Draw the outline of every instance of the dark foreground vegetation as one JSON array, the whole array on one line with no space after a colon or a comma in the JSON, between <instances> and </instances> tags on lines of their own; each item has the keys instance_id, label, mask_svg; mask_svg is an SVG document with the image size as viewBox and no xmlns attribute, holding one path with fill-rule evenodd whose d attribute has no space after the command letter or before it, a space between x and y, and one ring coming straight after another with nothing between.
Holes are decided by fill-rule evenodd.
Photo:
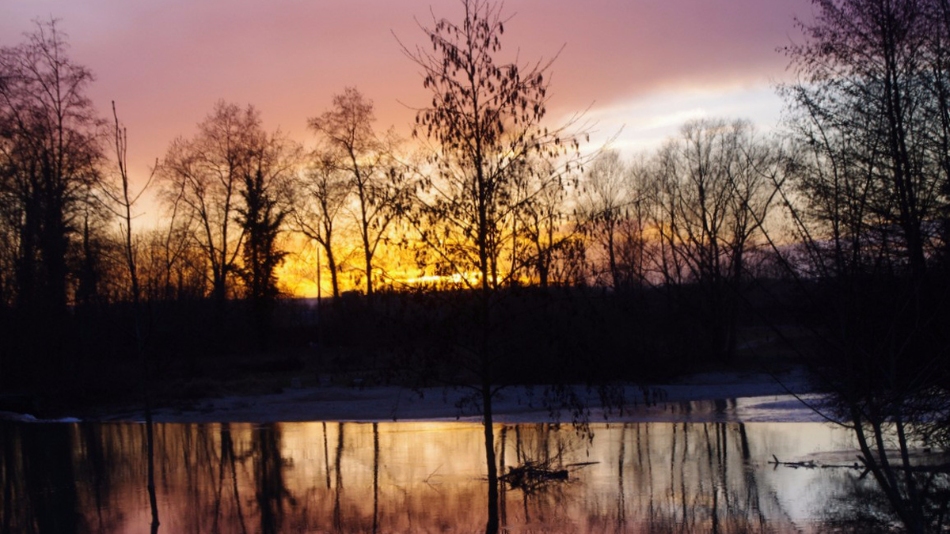
<instances>
[{"instance_id":1,"label":"dark foreground vegetation","mask_svg":"<svg viewBox=\"0 0 950 534\"><path fill-rule=\"evenodd\" d=\"M396 385L410 387L471 385L480 381L480 369L473 368L469 352L479 336L472 328L478 308L478 296L467 290L380 292L372 300L355 293L336 299L281 299L277 304L268 347L261 349L247 302L229 301L223 320L215 319L214 303L203 301L147 304L144 333L150 366L149 380L159 404L186 402L228 394L270 393L297 384L308 386L327 384L353 386ZM660 289L618 292L601 288L557 288L518 287L499 292L492 316L492 377L495 384L607 384L659 382L685 372L736 367L785 366L793 361L772 326L800 324L806 315L801 302L778 309L764 290L750 290L751 300L739 311L739 347L728 361L720 361L709 351L709 326L697 316L691 287L676 296ZM29 326L10 317L11 330L4 332L3 387L0 410L17 411L18 405L37 416L71 415L101 408L137 405L142 402L143 371L139 361L128 356L136 351L134 316L128 304L109 304L71 314L55 353L37 339ZM783 328L784 335L801 337L801 330Z\"/></svg>"}]
</instances>

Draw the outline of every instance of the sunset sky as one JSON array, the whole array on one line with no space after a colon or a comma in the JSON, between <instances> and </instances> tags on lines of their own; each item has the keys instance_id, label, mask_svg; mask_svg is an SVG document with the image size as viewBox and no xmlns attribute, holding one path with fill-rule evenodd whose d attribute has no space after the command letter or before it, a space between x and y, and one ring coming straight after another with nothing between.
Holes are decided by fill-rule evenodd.
<instances>
[{"instance_id":1,"label":"sunset sky","mask_svg":"<svg viewBox=\"0 0 950 534\"><path fill-rule=\"evenodd\" d=\"M434 17L461 20L462 8L460 0L18 0L0 0L0 46L16 46L42 21L59 19L58 28L68 36L72 60L91 69L97 78L87 92L102 116L111 119L110 102L114 100L128 130L130 171L134 182L142 185L175 136L191 137L218 100L257 107L269 132L278 128L303 144L314 142L306 121L328 109L334 95L353 85L375 103L378 131L392 127L408 137L415 110L430 100L418 69L399 47L430 46L419 26L432 26ZM591 125L591 151L613 137L613 145L630 157L656 147L689 119L703 116L751 119L761 132L775 127L783 107L774 85L790 78L787 58L776 49L801 39L794 18L811 19L811 0L507 0L502 59L525 64L558 56L552 67L548 118L553 126L580 112ZM308 295L317 291L311 277L313 258L285 262L283 280L294 279L292 292ZM138 228L149 227L163 219L152 188L135 209ZM288 274L300 264L304 275Z\"/></svg>"},{"instance_id":2,"label":"sunset sky","mask_svg":"<svg viewBox=\"0 0 950 534\"><path fill-rule=\"evenodd\" d=\"M57 18L71 45L71 59L90 68L98 78L88 92L101 114L106 116L112 99L129 131L131 172L141 177L177 134L190 137L218 99L259 108L268 130L279 128L302 143L312 140L305 121L328 108L333 94L353 85L376 103L379 130L392 126L407 134L416 107L429 100L417 68L401 52L399 41L410 47L427 44L418 24L431 25L433 15L459 21L462 6L458 0L174 0L152 1L106 0L3 0L0 4L0 46L16 46L34 27L34 20ZM586 116L595 123L592 139L596 144L624 129L614 145L630 154L654 146L689 118L700 116L749 117L764 131L774 126L783 107L773 85L789 77L786 57L775 49L801 39L793 17L811 18L810 0L509 0L503 5L511 20L506 26L503 55L526 63L560 53L552 69L550 120L554 121L589 108Z\"/></svg>"},{"instance_id":3,"label":"sunset sky","mask_svg":"<svg viewBox=\"0 0 950 534\"><path fill-rule=\"evenodd\" d=\"M115 101L129 135L129 163L133 180L141 184L176 136L191 137L219 99L243 105L252 104L261 112L266 130L280 129L303 144L314 141L305 121L329 108L333 95L353 85L375 103L378 131L392 127L407 136L417 108L430 100L417 67L401 51L400 42L411 48L428 44L419 25L432 26L433 17L461 20L462 7L459 0L151 0L0 0L0 46L16 46L42 20L59 19L58 28L68 35L72 60L91 69L97 78L88 92L100 114L111 119L109 101ZM788 59L776 49L801 38L794 18L810 19L811 0L508 0L503 7L510 20L505 26L502 57L523 64L557 56L551 71L551 103L547 117L553 126L582 111L591 125L591 150L610 140L629 157L655 147L688 119L701 116L750 119L763 131L774 127L783 108L774 84L789 78ZM147 195L137 210L141 221L158 221L160 211Z\"/></svg>"}]
</instances>

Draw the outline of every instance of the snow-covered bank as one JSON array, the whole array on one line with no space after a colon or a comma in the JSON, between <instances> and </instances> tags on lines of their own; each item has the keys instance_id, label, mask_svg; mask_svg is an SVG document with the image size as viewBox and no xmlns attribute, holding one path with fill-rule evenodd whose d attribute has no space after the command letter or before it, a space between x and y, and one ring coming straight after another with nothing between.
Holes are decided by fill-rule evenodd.
<instances>
[{"instance_id":1,"label":"snow-covered bank","mask_svg":"<svg viewBox=\"0 0 950 534\"><path fill-rule=\"evenodd\" d=\"M80 418L72 417L67 417L55 419L39 419L31 414L25 414L7 411L0 411L0 422L6 421L10 422L31 423L74 423L81 422Z\"/></svg>"},{"instance_id":2,"label":"snow-covered bank","mask_svg":"<svg viewBox=\"0 0 950 534\"><path fill-rule=\"evenodd\" d=\"M266 422L289 421L358 421L479 420L480 416L466 399L469 392L465 389L430 388L420 391L396 387L353 388L334 386L289 388L280 393L249 396L235 396L207 399L190 406L177 408L159 407L152 412L155 422ZM650 390L659 391L658 402L646 404L640 388L631 386L626 389L627 404L622 412L601 410L596 392L578 386L575 391L588 403L590 421L740 421L747 422L770 421L822 421L821 417L799 400L820 404L821 396L813 393L803 372L796 370L775 378L766 374L733 372L695 374L671 384L657 384ZM494 404L495 419L500 422L572 421L569 409L554 414L546 407L543 388L510 387L501 391ZM106 415L99 420L114 421L138 421L144 418L140 411Z\"/></svg>"}]
</instances>

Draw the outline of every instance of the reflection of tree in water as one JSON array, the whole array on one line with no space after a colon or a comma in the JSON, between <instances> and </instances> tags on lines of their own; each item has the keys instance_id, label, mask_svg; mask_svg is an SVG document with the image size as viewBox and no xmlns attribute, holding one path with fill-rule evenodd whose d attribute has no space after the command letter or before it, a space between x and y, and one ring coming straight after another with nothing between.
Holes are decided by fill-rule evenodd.
<instances>
[{"instance_id":1,"label":"reflection of tree in water","mask_svg":"<svg viewBox=\"0 0 950 534\"><path fill-rule=\"evenodd\" d=\"M689 424L626 424L598 431L592 443L570 430L561 430L551 425L517 425L502 431L499 457L507 459L506 467L533 462L559 467L597 458L615 478L600 491L589 478L585 483L555 483L542 486L540 491L509 490L503 495L502 524L545 525L570 525L580 531L620 531L686 533L699 532L726 533L746 533L798 531L783 510L774 491L760 486L754 467L750 464L751 452L745 425L721 423ZM578 510L586 516L579 522Z\"/></svg>"},{"instance_id":2,"label":"reflection of tree in water","mask_svg":"<svg viewBox=\"0 0 950 534\"><path fill-rule=\"evenodd\" d=\"M30 451L24 462L28 492L35 511L35 519L38 532L73 532L79 530L81 518L78 513L74 470L71 454L74 441L71 427L62 426L55 429L52 436L46 436L27 426L22 434L24 450Z\"/></svg>"},{"instance_id":3,"label":"reflection of tree in water","mask_svg":"<svg viewBox=\"0 0 950 534\"><path fill-rule=\"evenodd\" d=\"M237 465L230 425L226 423L220 426L220 447L217 482L215 488L214 509L212 531L217 533L220 528L219 522L222 515L222 506L229 496L236 512L230 516L237 520L241 528L241 532L247 532L244 515L242 508L238 480ZM214 454L206 448L209 456Z\"/></svg>"},{"instance_id":4,"label":"reflection of tree in water","mask_svg":"<svg viewBox=\"0 0 950 534\"><path fill-rule=\"evenodd\" d=\"M91 487L92 497L95 503L96 521L101 528L103 521L103 513L108 497L110 486L104 478L106 471L106 459L102 442L98 439L92 425L83 425L80 429L81 440L85 445L88 471L84 478L82 474L76 473L79 477L88 481Z\"/></svg>"},{"instance_id":5,"label":"reflection of tree in water","mask_svg":"<svg viewBox=\"0 0 950 534\"><path fill-rule=\"evenodd\" d=\"M77 532L83 521L77 510L78 498L71 453L74 441L71 427L61 425L52 432L42 432L38 426L0 424L0 444L3 450L3 461L0 467L0 480L3 486L3 498L0 507L0 532L6 533L33 532Z\"/></svg>"},{"instance_id":6,"label":"reflection of tree in water","mask_svg":"<svg viewBox=\"0 0 950 534\"><path fill-rule=\"evenodd\" d=\"M341 505L343 487L342 462L344 446L344 424L339 422L338 429L338 436L335 460L335 484L333 512L333 524L335 531L340 532L343 527L343 519Z\"/></svg>"},{"instance_id":7,"label":"reflection of tree in water","mask_svg":"<svg viewBox=\"0 0 950 534\"><path fill-rule=\"evenodd\" d=\"M372 423L373 435L373 447L374 451L373 466L373 524L372 533L377 533L379 529L379 477L380 455L379 428L377 422Z\"/></svg>"},{"instance_id":8,"label":"reflection of tree in water","mask_svg":"<svg viewBox=\"0 0 950 534\"><path fill-rule=\"evenodd\" d=\"M25 492L19 482L20 478L18 474L22 471L17 453L19 449L17 436L14 431L14 426L0 423L0 454L2 454L2 462L0 462L0 488L2 488L2 498L0 498L0 532L5 534L11 532L13 528L18 527L19 516L14 513L14 502L21 502L28 505L28 500L20 496Z\"/></svg>"},{"instance_id":9,"label":"reflection of tree in water","mask_svg":"<svg viewBox=\"0 0 950 534\"><path fill-rule=\"evenodd\" d=\"M610 453L600 456L617 478L602 491L579 484L552 484L540 493L521 493L523 517L516 517L509 506L504 521L516 524L571 524L581 531L693 532L738 533L797 531L782 509L773 491L761 488L753 466L749 462L751 453L745 425L718 423L696 424L653 424L625 424L619 429L600 431L593 441L609 440ZM551 426L516 426L514 444L506 444L519 461L563 457L565 462L576 462L593 453L571 432L557 432ZM578 524L575 501L584 501L582 510L587 516Z\"/></svg>"},{"instance_id":10,"label":"reflection of tree in water","mask_svg":"<svg viewBox=\"0 0 950 534\"><path fill-rule=\"evenodd\" d=\"M899 521L892 504L881 491L875 480L866 474L848 477L847 491L830 503L825 513L825 523L836 532L843 534L873 534L894 532ZM929 502L933 503L933 508L927 510L928 516L933 518L933 532L943 532L948 530L950 519L947 503L950 498L950 473L941 470L930 472L922 471L916 474L919 485Z\"/></svg>"},{"instance_id":11,"label":"reflection of tree in water","mask_svg":"<svg viewBox=\"0 0 950 534\"><path fill-rule=\"evenodd\" d=\"M257 488L256 496L260 514L261 532L268 534L282 531L282 522L284 515L284 507L285 501L294 507L297 503L285 486L283 473L284 467L284 460L281 455L280 431L274 424L257 426L254 433L255 443L253 449L255 453L256 476Z\"/></svg>"},{"instance_id":12,"label":"reflection of tree in water","mask_svg":"<svg viewBox=\"0 0 950 534\"><path fill-rule=\"evenodd\" d=\"M478 471L481 455L480 426L320 423L258 426L245 424L163 425L156 426L156 469L164 532L382 532L473 531L484 528L484 474ZM593 442L573 430L545 424L505 426L497 434L496 450L504 468L530 461L549 461L554 466L593 461L598 463L570 473L570 481L549 484L531 492L508 488L501 494L501 525L518 532L549 531L671 533L701 532L740 533L819 531L830 526L849 532L870 531L873 523L887 517L871 508L872 521L852 522L857 508L875 494L873 484L858 484L833 510L835 516L823 524L795 525L780 501L781 484L762 482L781 475L755 465L771 453L771 429L728 423L634 423L596 428ZM141 425L15 425L0 428L0 533L53 531L118 532L148 528L148 506L143 498L146 465ZM822 483L833 485L856 478L858 473L828 472Z\"/></svg>"},{"instance_id":13,"label":"reflection of tree in water","mask_svg":"<svg viewBox=\"0 0 950 534\"><path fill-rule=\"evenodd\" d=\"M339 533L360 532L374 532L380 528L379 465L380 460L378 424L338 423L321 423L319 437L312 443L310 452L319 462L317 469L313 471L311 481L301 480L299 475L292 481L298 483L303 482L305 487L296 491L285 486L293 511L292 524L288 524L290 520L284 521L284 530L314 530ZM374 436L372 446L363 442L370 435ZM367 481L362 477L368 472L372 472L372 480ZM294 492L298 498L289 497Z\"/></svg>"},{"instance_id":14,"label":"reflection of tree in water","mask_svg":"<svg viewBox=\"0 0 950 534\"><path fill-rule=\"evenodd\" d=\"M630 496L638 502L632 504L640 514L625 514L630 518L646 518L650 532L771 532L792 527L783 523L783 512L773 492L761 490L754 471L749 464L750 453L744 424L713 423L683 424L664 425L671 432L656 433L656 429L664 426L637 424L625 427L624 432L635 432L636 461L621 465L621 472L628 470L630 479L640 487ZM661 469L660 465L668 465L668 470Z\"/></svg>"},{"instance_id":15,"label":"reflection of tree in water","mask_svg":"<svg viewBox=\"0 0 950 534\"><path fill-rule=\"evenodd\" d=\"M249 425L224 423L207 425L160 425L162 438L156 448L163 452L157 460L161 492L169 498L169 520L173 517L177 524L189 525L198 531L246 533L259 531L250 524L259 521L261 532L275 532L279 530L283 516L283 504L290 496L283 487L283 460L280 454L280 433L275 425L255 427Z\"/></svg>"},{"instance_id":16,"label":"reflection of tree in water","mask_svg":"<svg viewBox=\"0 0 950 534\"><path fill-rule=\"evenodd\" d=\"M124 496L114 481L135 471L141 459L134 456L139 452L135 439L139 434L137 426L117 425L107 427L91 424L67 425L20 425L0 423L0 534L58 532L117 532L122 530L123 510L114 504Z\"/></svg>"}]
</instances>

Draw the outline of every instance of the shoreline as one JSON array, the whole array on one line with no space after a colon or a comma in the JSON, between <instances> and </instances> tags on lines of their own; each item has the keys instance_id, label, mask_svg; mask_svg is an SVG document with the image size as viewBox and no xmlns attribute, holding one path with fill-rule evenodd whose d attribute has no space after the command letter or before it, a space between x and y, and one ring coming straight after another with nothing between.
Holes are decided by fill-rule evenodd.
<instances>
[{"instance_id":1,"label":"shoreline","mask_svg":"<svg viewBox=\"0 0 950 534\"><path fill-rule=\"evenodd\" d=\"M764 373L739 371L696 373L671 382L646 386L648 394L639 386L629 385L623 388L625 403L622 410L603 407L596 391L584 386L573 386L573 392L582 402L587 422L821 422L827 420L804 404L821 405L823 397L812 389L803 370L793 369L776 378ZM155 423L188 423L241 422L257 423L323 421L369 422L380 421L481 421L481 414L472 408L470 389L433 387L417 390L396 386L351 387L329 386L289 387L278 393L231 395L203 399L175 406L159 406L153 409L152 418ZM510 386L500 391L493 404L494 420L499 423L572 423L572 412L567 406L558 411L545 397L545 387ZM128 406L81 418L82 421L115 422L144 422L144 411L140 408Z\"/></svg>"}]
</instances>

